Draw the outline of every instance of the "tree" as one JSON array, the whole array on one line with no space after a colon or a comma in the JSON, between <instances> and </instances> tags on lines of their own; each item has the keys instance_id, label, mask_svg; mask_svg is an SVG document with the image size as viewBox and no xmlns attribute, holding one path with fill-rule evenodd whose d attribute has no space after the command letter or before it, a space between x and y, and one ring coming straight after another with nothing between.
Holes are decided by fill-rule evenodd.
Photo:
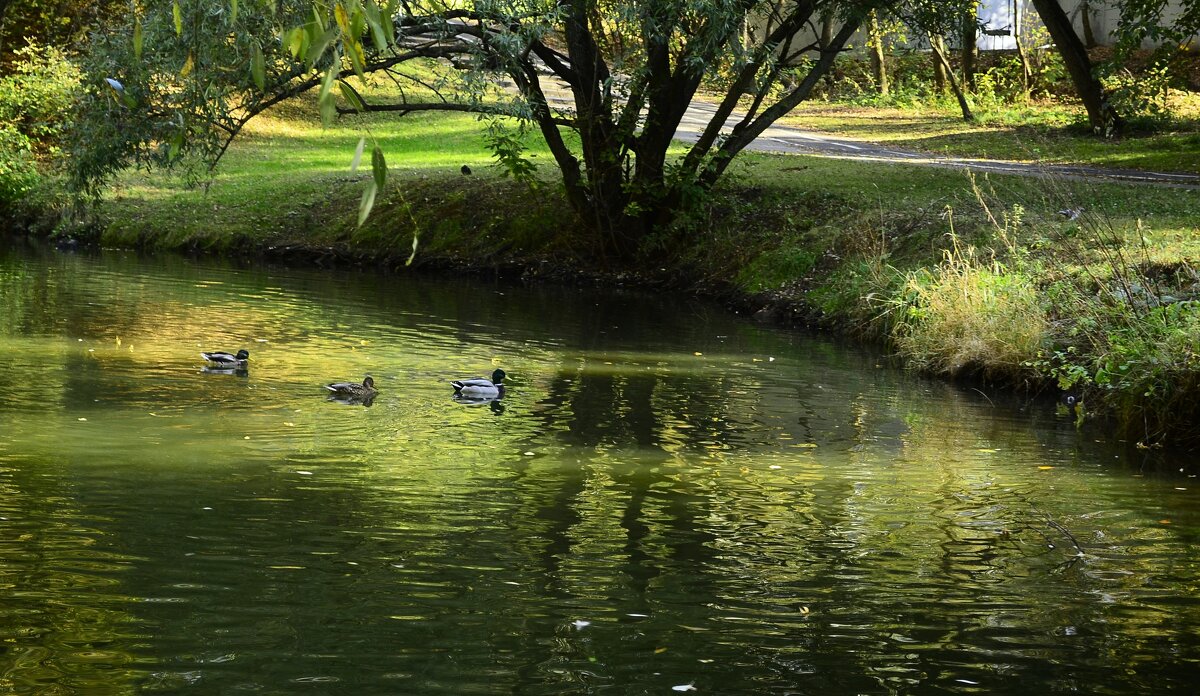
<instances>
[{"instance_id":1,"label":"tree","mask_svg":"<svg viewBox=\"0 0 1200 696\"><path fill-rule=\"evenodd\" d=\"M129 6L128 0L24 0L20 3L9 0L0 0L0 55L7 59L16 51L31 43L67 49L79 41L86 32L106 19L114 17Z\"/></svg>"},{"instance_id":2,"label":"tree","mask_svg":"<svg viewBox=\"0 0 1200 696\"><path fill-rule=\"evenodd\" d=\"M1085 46L1076 33L1069 18L1057 0L1032 0L1035 8L1059 50L1077 92L1084 104L1092 130L1098 134L1109 136L1119 131L1123 121L1112 107L1107 94L1093 72L1093 67Z\"/></svg>"},{"instance_id":3,"label":"tree","mask_svg":"<svg viewBox=\"0 0 1200 696\"><path fill-rule=\"evenodd\" d=\"M343 109L403 113L436 110L508 115L528 120L543 137L562 175L567 200L607 253L632 254L647 231L670 221L689 196L709 190L741 151L778 118L807 98L870 10L886 4L885 0L471 0L448 5L436 0L278 0L274 3L158 0L97 44L88 61L91 87L79 121L89 137L80 139L75 180L81 188L94 191L114 171L134 163L214 162L250 119L278 102L317 88L323 116L336 117L335 94L345 99ZM476 79L476 89L437 101L381 103L363 98L351 78L377 72L404 81L403 63L428 57L477 77L506 77L516 85L520 98L497 96ZM728 85L697 141L679 158L668 158L668 147L701 81L721 71ZM841 24L826 46L800 31L830 12ZM572 96L572 109L557 108L546 96L550 79L567 84ZM783 77L802 56L812 57L794 81ZM572 130L578 146L562 134Z\"/></svg>"},{"instance_id":4,"label":"tree","mask_svg":"<svg viewBox=\"0 0 1200 696\"><path fill-rule=\"evenodd\" d=\"M935 80L941 89L948 83L958 101L964 120L970 121L974 119L967 97L948 59L944 36L951 33L961 33L963 18L976 12L977 0L906 0L893 10L901 20L916 33L928 41L934 61Z\"/></svg>"}]
</instances>

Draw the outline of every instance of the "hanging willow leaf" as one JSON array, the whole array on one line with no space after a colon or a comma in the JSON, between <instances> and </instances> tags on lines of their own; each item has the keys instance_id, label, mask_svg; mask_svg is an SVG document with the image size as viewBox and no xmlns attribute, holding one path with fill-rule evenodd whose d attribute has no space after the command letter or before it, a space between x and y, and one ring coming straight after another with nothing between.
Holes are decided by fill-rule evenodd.
<instances>
[{"instance_id":1,"label":"hanging willow leaf","mask_svg":"<svg viewBox=\"0 0 1200 696\"><path fill-rule=\"evenodd\" d=\"M133 47L135 59L141 60L143 44L143 31L140 19L135 20L133 31Z\"/></svg>"},{"instance_id":2,"label":"hanging willow leaf","mask_svg":"<svg viewBox=\"0 0 1200 696\"><path fill-rule=\"evenodd\" d=\"M367 0L364 4L365 17L370 28L373 41L377 50L382 52L386 50L387 46L387 41L382 24L383 22L378 4L373 0Z\"/></svg>"},{"instance_id":3,"label":"hanging willow leaf","mask_svg":"<svg viewBox=\"0 0 1200 696\"><path fill-rule=\"evenodd\" d=\"M382 190L385 186L387 177L387 168L383 152L381 148L377 146L373 149L372 158L372 167L374 180L377 187Z\"/></svg>"},{"instance_id":4,"label":"hanging willow leaf","mask_svg":"<svg viewBox=\"0 0 1200 696\"><path fill-rule=\"evenodd\" d=\"M251 55L251 72L253 81L260 91L265 90L265 61L262 49L257 41L252 41L250 45Z\"/></svg>"},{"instance_id":5,"label":"hanging willow leaf","mask_svg":"<svg viewBox=\"0 0 1200 696\"><path fill-rule=\"evenodd\" d=\"M355 173L361 162L365 147L365 137L361 137L354 154L351 165L351 174Z\"/></svg>"},{"instance_id":6,"label":"hanging willow leaf","mask_svg":"<svg viewBox=\"0 0 1200 696\"><path fill-rule=\"evenodd\" d=\"M343 35L347 37L351 35L350 23L348 14L344 6L340 2L335 5L334 11L336 22L343 34Z\"/></svg>"},{"instance_id":7,"label":"hanging willow leaf","mask_svg":"<svg viewBox=\"0 0 1200 696\"><path fill-rule=\"evenodd\" d=\"M180 72L180 77L185 78L189 76L194 68L194 56L193 52L189 51L187 58Z\"/></svg>"},{"instance_id":8,"label":"hanging willow leaf","mask_svg":"<svg viewBox=\"0 0 1200 696\"><path fill-rule=\"evenodd\" d=\"M230 25L234 24L237 20L239 11L239 4L238 0L231 0L231 8Z\"/></svg>"},{"instance_id":9,"label":"hanging willow leaf","mask_svg":"<svg viewBox=\"0 0 1200 696\"><path fill-rule=\"evenodd\" d=\"M172 12L173 14L174 26L177 36L182 36L182 11L180 6L178 0L174 0Z\"/></svg>"},{"instance_id":10,"label":"hanging willow leaf","mask_svg":"<svg viewBox=\"0 0 1200 696\"><path fill-rule=\"evenodd\" d=\"M368 217L374 205L377 192L377 188L374 181L369 181L361 199L358 220L358 226L361 227Z\"/></svg>"},{"instance_id":11,"label":"hanging willow leaf","mask_svg":"<svg viewBox=\"0 0 1200 696\"><path fill-rule=\"evenodd\" d=\"M365 111L366 106L355 90L350 87L345 81L339 81L338 85L343 97L351 107L357 111Z\"/></svg>"}]
</instances>

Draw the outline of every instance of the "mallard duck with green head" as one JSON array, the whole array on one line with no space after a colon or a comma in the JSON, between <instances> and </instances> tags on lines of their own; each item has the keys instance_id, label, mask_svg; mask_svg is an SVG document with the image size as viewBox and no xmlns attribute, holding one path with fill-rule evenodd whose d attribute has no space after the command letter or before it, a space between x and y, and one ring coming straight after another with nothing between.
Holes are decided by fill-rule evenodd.
<instances>
[{"instance_id":1,"label":"mallard duck with green head","mask_svg":"<svg viewBox=\"0 0 1200 696\"><path fill-rule=\"evenodd\" d=\"M451 382L456 394L465 397L480 399L487 399L498 398L502 396L505 388L503 383L506 373L501 369L496 369L492 374L491 379L481 378L474 378L455 380Z\"/></svg>"},{"instance_id":2,"label":"mallard duck with green head","mask_svg":"<svg viewBox=\"0 0 1200 696\"><path fill-rule=\"evenodd\" d=\"M241 349L235 354L222 351L206 352L201 353L202 357L215 366L226 368L230 368L245 367L248 361L249 353L246 349Z\"/></svg>"}]
</instances>

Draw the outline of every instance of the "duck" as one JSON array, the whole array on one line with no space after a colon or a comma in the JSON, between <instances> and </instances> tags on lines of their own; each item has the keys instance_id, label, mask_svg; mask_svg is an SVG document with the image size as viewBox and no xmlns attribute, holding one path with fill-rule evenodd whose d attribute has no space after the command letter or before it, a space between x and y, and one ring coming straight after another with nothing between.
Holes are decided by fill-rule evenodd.
<instances>
[{"instance_id":1,"label":"duck","mask_svg":"<svg viewBox=\"0 0 1200 696\"><path fill-rule=\"evenodd\" d=\"M501 369L496 369L492 374L491 379L479 378L474 378L455 380L451 382L456 394L466 397L481 398L497 398L503 395L504 389L503 380L507 374Z\"/></svg>"},{"instance_id":2,"label":"duck","mask_svg":"<svg viewBox=\"0 0 1200 696\"><path fill-rule=\"evenodd\" d=\"M341 382L326 384L325 388L337 396L346 397L350 397L362 399L374 396L377 392L374 386L374 379L370 376L366 376L361 384L352 382Z\"/></svg>"},{"instance_id":3,"label":"duck","mask_svg":"<svg viewBox=\"0 0 1200 696\"><path fill-rule=\"evenodd\" d=\"M229 368L233 368L246 365L250 353L246 349L241 349L235 354L221 351L209 352L202 352L201 354L204 359L217 366Z\"/></svg>"}]
</instances>

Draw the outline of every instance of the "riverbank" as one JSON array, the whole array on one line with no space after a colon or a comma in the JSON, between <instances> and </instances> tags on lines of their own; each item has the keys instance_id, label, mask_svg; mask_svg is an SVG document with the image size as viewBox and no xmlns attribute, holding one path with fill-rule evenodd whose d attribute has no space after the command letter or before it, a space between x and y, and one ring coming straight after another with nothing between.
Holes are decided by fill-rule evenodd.
<instances>
[{"instance_id":1,"label":"riverbank","mask_svg":"<svg viewBox=\"0 0 1200 696\"><path fill-rule=\"evenodd\" d=\"M719 296L764 316L884 341L912 368L1074 397L1081 414L1112 413L1127 438L1146 446L1194 444L1200 437L1200 279L1193 260L1200 257L1200 193L1191 190L1012 176L977 178L939 169L839 161L808 156L747 154L732 166L729 181L675 224L646 242L638 258L617 262L598 255L585 227L572 218L547 167L535 189L505 177L490 164L476 121L467 117L411 117L400 123L370 125L391 163L389 184L365 226L356 227L359 195L369 174L349 172L349 161L361 131L353 119L323 131L302 108L265 119L230 151L211 184L197 189L159 175L127 175L100 206L90 242L102 245L223 254L267 255L325 263L356 263L403 269L411 256L414 266L486 269L543 278L662 286ZM1059 215L1062 210L1082 211L1074 220ZM546 156L531 143L532 161Z\"/></svg>"}]
</instances>

